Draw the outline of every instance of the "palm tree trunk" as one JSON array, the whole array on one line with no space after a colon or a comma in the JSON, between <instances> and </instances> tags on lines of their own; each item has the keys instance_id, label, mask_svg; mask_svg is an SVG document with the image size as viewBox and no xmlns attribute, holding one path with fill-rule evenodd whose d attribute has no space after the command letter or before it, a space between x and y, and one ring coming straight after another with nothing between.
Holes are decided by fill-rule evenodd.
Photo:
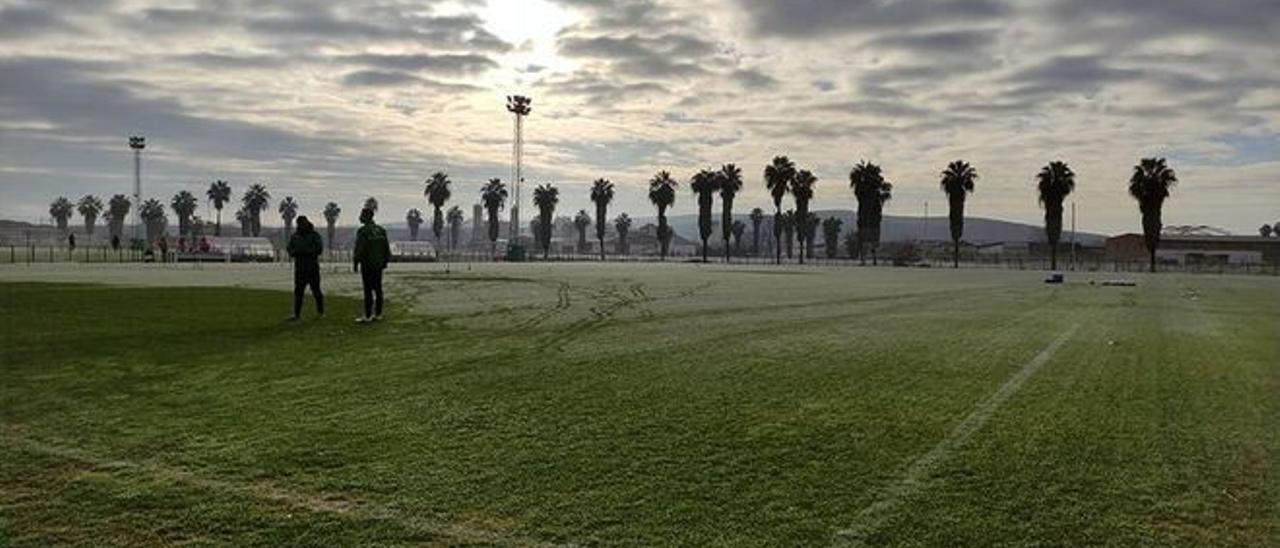
<instances>
[{"instance_id":1,"label":"palm tree trunk","mask_svg":"<svg viewBox=\"0 0 1280 548\"><path fill-rule=\"evenodd\" d=\"M221 208L217 208L216 213L215 236L221 236Z\"/></svg>"},{"instance_id":2,"label":"palm tree trunk","mask_svg":"<svg viewBox=\"0 0 1280 548\"><path fill-rule=\"evenodd\" d=\"M1149 270L1152 274L1156 272L1156 252L1154 248L1149 250L1150 261L1149 266Z\"/></svg>"},{"instance_id":3,"label":"palm tree trunk","mask_svg":"<svg viewBox=\"0 0 1280 548\"><path fill-rule=\"evenodd\" d=\"M959 246L959 239L953 241L953 268L958 268Z\"/></svg>"}]
</instances>

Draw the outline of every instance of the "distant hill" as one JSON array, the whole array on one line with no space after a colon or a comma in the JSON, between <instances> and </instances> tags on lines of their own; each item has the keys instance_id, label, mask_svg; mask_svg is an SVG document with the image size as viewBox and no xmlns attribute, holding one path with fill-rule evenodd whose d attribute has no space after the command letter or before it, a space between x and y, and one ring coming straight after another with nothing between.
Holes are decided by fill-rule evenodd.
<instances>
[{"instance_id":1,"label":"distant hill","mask_svg":"<svg viewBox=\"0 0 1280 548\"><path fill-rule=\"evenodd\" d=\"M1041 242L1046 240L1042 226L982 217L966 217L965 223L964 240L971 243L982 244L998 242ZM923 240L927 232L928 240L950 240L948 218L944 215L929 218L926 226L924 217L900 216L885 216L882 225L882 242ZM671 225L680 236L696 240L698 236L697 214L683 214L668 217ZM842 230L846 232L855 227L856 213L850 210L828 210L814 211L821 218L834 217L841 218L844 222ZM1094 233L1079 232L1077 236L1079 244L1089 246L1102 246L1107 236ZM771 234L771 214L767 214L761 230L766 234ZM637 217L637 225L656 222L656 217ZM748 225L747 233L751 234L750 221L745 213L734 217ZM717 211L713 238L719 239L719 212ZM1063 237L1064 241L1069 238L1069 227L1065 227Z\"/></svg>"}]
</instances>

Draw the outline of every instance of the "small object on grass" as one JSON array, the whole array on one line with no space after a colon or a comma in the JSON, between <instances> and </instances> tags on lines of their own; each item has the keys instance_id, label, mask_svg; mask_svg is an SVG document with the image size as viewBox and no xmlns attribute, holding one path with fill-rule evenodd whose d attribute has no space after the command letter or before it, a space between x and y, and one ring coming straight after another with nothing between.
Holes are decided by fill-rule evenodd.
<instances>
[{"instance_id":1,"label":"small object on grass","mask_svg":"<svg viewBox=\"0 0 1280 548\"><path fill-rule=\"evenodd\" d=\"M1064 283L1064 275L1059 272L1055 272L1050 274L1047 278L1043 281L1048 284L1060 284Z\"/></svg>"},{"instance_id":2,"label":"small object on grass","mask_svg":"<svg viewBox=\"0 0 1280 548\"><path fill-rule=\"evenodd\" d=\"M1111 279L1109 280L1104 280L1101 285L1106 286L1110 286L1131 287L1136 286L1136 281L1129 279Z\"/></svg>"}]
</instances>

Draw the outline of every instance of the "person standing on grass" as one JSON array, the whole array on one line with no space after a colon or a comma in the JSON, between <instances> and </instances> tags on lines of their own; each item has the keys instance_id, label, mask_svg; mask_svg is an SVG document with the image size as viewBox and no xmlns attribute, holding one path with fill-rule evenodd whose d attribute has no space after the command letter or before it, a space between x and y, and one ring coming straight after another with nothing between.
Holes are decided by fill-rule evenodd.
<instances>
[{"instance_id":1,"label":"person standing on grass","mask_svg":"<svg viewBox=\"0 0 1280 548\"><path fill-rule=\"evenodd\" d=\"M324 246L320 235L306 216L299 216L296 220L296 229L288 241L287 252L294 262L294 290L293 313L289 321L296 321L300 319L305 291L309 286L315 300L318 319L324 317L324 297L321 289L319 257L323 252Z\"/></svg>"},{"instance_id":2,"label":"person standing on grass","mask_svg":"<svg viewBox=\"0 0 1280 548\"><path fill-rule=\"evenodd\" d=\"M362 226L358 229L353 257L353 269L361 274L364 300L364 315L356 320L362 323L380 320L383 312L384 302L382 283L383 273L390 256L389 241L385 229L374 222L374 210L365 207L359 216Z\"/></svg>"}]
</instances>

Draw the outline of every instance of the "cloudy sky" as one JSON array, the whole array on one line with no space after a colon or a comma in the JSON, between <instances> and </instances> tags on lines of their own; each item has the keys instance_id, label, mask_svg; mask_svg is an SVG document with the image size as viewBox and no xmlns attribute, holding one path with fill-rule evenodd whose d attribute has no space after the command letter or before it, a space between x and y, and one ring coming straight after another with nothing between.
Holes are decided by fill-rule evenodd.
<instances>
[{"instance_id":1,"label":"cloudy sky","mask_svg":"<svg viewBox=\"0 0 1280 548\"><path fill-rule=\"evenodd\" d=\"M912 0L377 0L342 2L302 0L0 0L0 217L37 220L57 195L129 193L133 174L127 135L144 133L146 194L166 198L183 187L199 194L215 179L229 180L235 190L263 181L276 198L293 195L312 215L332 199L353 213L364 196L374 195L399 219L408 207L423 207L422 182L432 171L446 170L455 182L454 198L469 213L483 178L508 178L512 124L503 99L512 92L534 96L534 112L526 122L526 180L559 184L565 211L586 207L589 181L604 176L619 185L618 209L648 217L644 182L662 168L685 180L697 169L733 162L743 166L748 188L738 207L767 206L760 170L773 155L786 154L819 176L816 208L853 207L847 172L861 158L879 162L897 189L888 214L920 215L927 200L935 216L944 210L936 176L950 159L973 162L982 177L968 209L973 214L1039 223L1033 176L1048 160L1063 159L1075 169L1082 229L1110 232L1139 230L1137 207L1123 192L1130 168L1141 156L1167 156L1182 180L1166 209L1166 224L1212 224L1243 234L1280 217L1280 4L1273 0ZM683 190L675 211L692 212L695 201Z\"/></svg>"}]
</instances>

